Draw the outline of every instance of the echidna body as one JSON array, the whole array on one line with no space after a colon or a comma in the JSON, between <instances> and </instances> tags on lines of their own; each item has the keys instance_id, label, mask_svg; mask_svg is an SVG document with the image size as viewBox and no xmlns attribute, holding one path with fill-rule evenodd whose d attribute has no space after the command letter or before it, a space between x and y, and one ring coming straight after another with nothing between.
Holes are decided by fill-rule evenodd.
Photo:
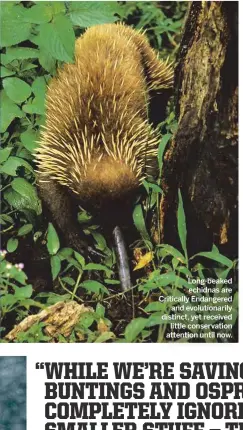
<instances>
[{"instance_id":1,"label":"echidna body","mask_svg":"<svg viewBox=\"0 0 243 430\"><path fill-rule=\"evenodd\" d=\"M148 43L144 35L126 26L119 24L107 24L91 27L76 41L75 54L75 64L65 65L52 80L49 86L46 99L47 119L36 158L38 166L38 181L42 196L53 214L60 228L75 240L71 240L71 245L77 245L78 230L74 220L72 198L76 196L83 206L100 208L105 206L109 208L109 202L125 202L138 188L152 159L156 156L159 139L158 132L149 124L148 113L149 91L167 89L172 85L173 73L171 66L159 59Z\"/></svg>"}]
</instances>

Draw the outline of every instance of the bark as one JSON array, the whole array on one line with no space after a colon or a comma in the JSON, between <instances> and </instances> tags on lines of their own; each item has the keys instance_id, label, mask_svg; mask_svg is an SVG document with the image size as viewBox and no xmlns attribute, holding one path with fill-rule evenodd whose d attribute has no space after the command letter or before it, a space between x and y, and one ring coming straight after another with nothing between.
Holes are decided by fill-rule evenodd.
<instances>
[{"instance_id":1,"label":"bark","mask_svg":"<svg viewBox=\"0 0 243 430\"><path fill-rule=\"evenodd\" d=\"M175 96L178 127L175 137L165 153L162 186L164 193L161 203L161 222L162 241L178 245L176 222L176 212L178 187L182 192L187 222L189 252L196 252L212 246L212 242L223 246L231 252L236 252L237 234L237 159L238 125L237 111L238 101L238 78L237 74L238 42L237 26L238 2L217 1L207 2L192 2L189 9L178 57L178 61L175 73Z\"/></svg>"}]
</instances>

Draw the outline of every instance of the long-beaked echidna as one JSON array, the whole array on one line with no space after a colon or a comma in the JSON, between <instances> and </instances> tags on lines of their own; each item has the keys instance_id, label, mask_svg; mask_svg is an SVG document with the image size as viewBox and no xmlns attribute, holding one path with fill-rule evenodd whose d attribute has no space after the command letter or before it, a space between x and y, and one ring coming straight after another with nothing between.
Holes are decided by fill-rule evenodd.
<instances>
[{"instance_id":1,"label":"long-beaked echidna","mask_svg":"<svg viewBox=\"0 0 243 430\"><path fill-rule=\"evenodd\" d=\"M69 244L81 252L84 244L80 237L80 230L76 219L75 200L84 207L101 212L105 210L111 224L116 225L116 216L122 215L126 203L137 190L145 176L147 168L156 156L160 136L148 121L149 91L154 90L166 90L172 86L173 78L173 71L170 65L160 60L149 44L144 35L122 24L105 24L92 27L76 40L75 55L75 64L66 64L51 81L47 93L46 105L47 119L36 156L38 167L38 183L42 198L52 213L57 224L64 234Z\"/></svg>"}]
</instances>

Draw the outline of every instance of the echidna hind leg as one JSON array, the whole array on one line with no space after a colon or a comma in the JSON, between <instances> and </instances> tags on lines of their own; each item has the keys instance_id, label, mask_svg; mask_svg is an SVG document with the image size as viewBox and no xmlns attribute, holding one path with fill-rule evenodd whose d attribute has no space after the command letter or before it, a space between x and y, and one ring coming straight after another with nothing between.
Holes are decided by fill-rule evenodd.
<instances>
[{"instance_id":1,"label":"echidna hind leg","mask_svg":"<svg viewBox=\"0 0 243 430\"><path fill-rule=\"evenodd\" d=\"M82 231L78 223L77 218L77 210L69 196L67 191L53 180L49 180L48 182L39 182L40 195L45 205L52 215L56 225L61 231L66 241L67 245L71 247L82 254L86 251L93 252L85 241L81 239Z\"/></svg>"},{"instance_id":2,"label":"echidna hind leg","mask_svg":"<svg viewBox=\"0 0 243 430\"><path fill-rule=\"evenodd\" d=\"M141 53L142 61L149 90L159 90L171 88L173 86L174 78L174 70L172 64L167 60L165 61L160 59L158 55L151 47L148 42L146 38L143 34L136 34L134 38L137 45Z\"/></svg>"},{"instance_id":3,"label":"echidna hind leg","mask_svg":"<svg viewBox=\"0 0 243 430\"><path fill-rule=\"evenodd\" d=\"M118 32L122 35L124 35L135 44L141 55L141 61L143 66L148 87L148 90L157 90L168 89L173 86L174 78L174 69L172 64L168 60L164 61L159 58L157 53L152 49L146 36L143 32L139 32L128 26L120 24L106 24L105 26L110 29L116 27L116 32Z\"/></svg>"}]
</instances>

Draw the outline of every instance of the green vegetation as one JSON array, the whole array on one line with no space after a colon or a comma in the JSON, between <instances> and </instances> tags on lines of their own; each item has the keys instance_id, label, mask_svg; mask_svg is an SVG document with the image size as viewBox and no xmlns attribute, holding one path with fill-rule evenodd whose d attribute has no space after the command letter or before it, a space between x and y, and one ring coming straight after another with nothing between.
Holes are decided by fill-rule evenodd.
<instances>
[{"instance_id":1,"label":"green vegetation","mask_svg":"<svg viewBox=\"0 0 243 430\"><path fill-rule=\"evenodd\" d=\"M172 331L169 320L163 317L189 312L185 310L173 310L174 305L181 302L183 297L190 298L188 279L204 279L208 277L226 279L229 275L235 280L235 262L220 254L214 245L211 252L203 252L192 257L188 256L186 221L180 190L178 196L178 233L181 245L181 251L165 244L156 244L154 232L149 231L147 220L153 214L155 230L159 232L159 201L162 191L159 183L143 182L148 197L144 202L138 201L133 214L134 224L142 239L132 245L140 255L137 259L138 278L130 292L120 293L116 271L114 250L109 247L99 226L93 225L90 216L84 210L78 214L80 226L89 237L93 238L94 246L104 254L102 264L86 261L84 257L70 248L63 248L53 224L45 219L42 213L42 206L36 190L33 153L38 144L40 128L45 122L45 93L48 82L63 62L72 62L75 39L89 26L110 22L122 21L137 28L145 28L152 45L161 52L161 56L174 58L179 46L180 34L188 2L28 2L2 2L1 67L3 86L1 93L1 130L2 144L0 152L0 167L2 178L2 213L0 217L3 250L0 257L0 315L2 341L7 332L26 317L61 301L76 301L92 307L94 311L84 313L68 337L58 336L54 341L65 342L104 342L108 341L123 342L159 342L172 341L165 336ZM172 110L161 127L162 133L158 156L159 169L161 174L163 153L176 128L175 116ZM49 342L53 339L45 333L45 323L39 322L17 337L18 342ZM208 303L214 303L218 296L233 297L231 324L235 325L238 310L237 287L232 285L233 293L221 290L224 285L220 284L218 293L196 293L208 297ZM43 290L27 279L34 277L30 267L35 258L42 261L41 270L48 272L51 278ZM191 311L196 322L203 322L203 312ZM214 327L217 320L203 333L221 331ZM170 296L174 298L173 302L158 300ZM237 340L229 328L229 340ZM188 331L200 334L201 329L196 328ZM218 341L205 336L202 341Z\"/></svg>"}]
</instances>

